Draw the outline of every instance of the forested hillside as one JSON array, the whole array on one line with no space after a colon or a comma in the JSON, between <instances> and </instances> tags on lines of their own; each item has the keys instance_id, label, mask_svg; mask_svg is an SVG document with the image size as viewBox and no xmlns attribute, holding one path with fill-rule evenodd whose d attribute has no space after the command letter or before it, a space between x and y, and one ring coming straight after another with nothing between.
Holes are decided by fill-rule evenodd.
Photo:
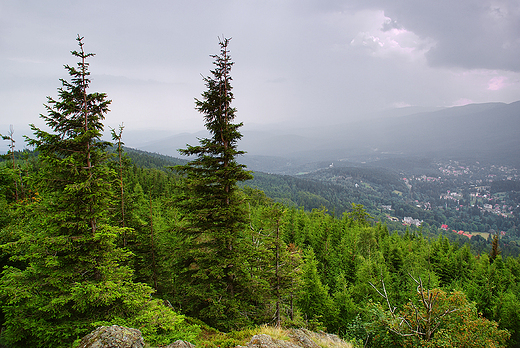
<instances>
[{"instance_id":1,"label":"forested hillside","mask_svg":"<svg viewBox=\"0 0 520 348\"><path fill-rule=\"evenodd\" d=\"M110 101L105 93L89 93L88 53L83 52L83 39L78 37L79 50L72 53L79 61L77 67L66 67L70 80L62 79L57 99L49 98L43 117L50 131L33 126L34 134L28 139L38 157L12 149L0 165L0 259L3 269L0 285L1 326L0 343L10 347L68 347L98 326L115 324L139 328L150 346L165 346L180 338L206 347L217 347L204 341L207 330L229 332L263 324L286 327L304 327L338 334L360 347L516 347L520 345L520 258L505 255L497 233L485 251L461 239L452 242L432 225L395 230L392 223L374 215L385 197L376 192L405 192L411 185L387 169L332 168L300 178L253 174L235 160L242 152L237 146L241 124L235 122L230 72L233 64L229 56L228 39L220 40L220 53L213 56L215 67L204 81L207 89L196 102L210 135L182 151L193 158L188 163L124 148L124 128L112 131L113 145L101 140ZM218 345L231 348L237 342L230 340ZM351 185L353 190L363 187L368 193L344 190Z\"/></svg>"},{"instance_id":2,"label":"forested hillside","mask_svg":"<svg viewBox=\"0 0 520 348\"><path fill-rule=\"evenodd\" d=\"M368 115L361 121L320 126L321 122L311 127L305 126L297 122L285 123L277 123L269 125L244 124L244 137L239 144L248 153L239 160L253 170L281 174L294 174L314 169L326 167L331 164L383 161L394 162L397 167L411 157L423 157L429 159L467 159L484 163L502 164L519 167L520 142L517 134L520 127L520 101L508 104L500 103L471 104L434 110L419 110L413 107L387 110L375 115ZM158 152L172 156L178 156L177 150L204 133L182 133L158 137L148 136L147 139L130 140L128 144L151 152ZM348 110L345 110L345 119L348 119Z\"/></svg>"}]
</instances>

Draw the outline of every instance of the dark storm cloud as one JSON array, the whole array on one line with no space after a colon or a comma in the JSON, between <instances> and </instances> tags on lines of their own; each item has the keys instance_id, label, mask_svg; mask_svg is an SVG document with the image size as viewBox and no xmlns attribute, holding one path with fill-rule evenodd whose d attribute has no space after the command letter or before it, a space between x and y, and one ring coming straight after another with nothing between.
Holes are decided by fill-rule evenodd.
<instances>
[{"instance_id":1,"label":"dark storm cloud","mask_svg":"<svg viewBox=\"0 0 520 348\"><path fill-rule=\"evenodd\" d=\"M515 71L520 71L520 1L516 0L493 1L487 0L442 0L428 1L406 0L402 1L369 0L349 3L343 8L377 8L383 10L386 16L392 19L392 23L398 23L408 30L412 31L422 37L428 37L436 41L436 45L426 54L430 66L458 67L472 69L497 69Z\"/></svg>"},{"instance_id":2,"label":"dark storm cloud","mask_svg":"<svg viewBox=\"0 0 520 348\"><path fill-rule=\"evenodd\" d=\"M479 102L512 102L520 99L519 36L519 2L480 0L401 0L149 0L92 0L88 3L65 0L0 0L0 134L14 124L16 135L25 134L28 123L38 123L47 96L56 96L59 79L66 76L63 64L76 65L69 51L76 49L75 34L85 36L85 50L96 53L91 62L92 90L106 92L113 101L107 125L114 128L124 121L127 131L151 128L178 132L203 129L203 122L192 101L205 89L201 76L208 74L213 65L210 55L218 52L218 36L232 37L233 83L239 117L247 126L266 123L331 124L361 119L368 113L388 108L407 106L448 106Z\"/></svg>"}]
</instances>

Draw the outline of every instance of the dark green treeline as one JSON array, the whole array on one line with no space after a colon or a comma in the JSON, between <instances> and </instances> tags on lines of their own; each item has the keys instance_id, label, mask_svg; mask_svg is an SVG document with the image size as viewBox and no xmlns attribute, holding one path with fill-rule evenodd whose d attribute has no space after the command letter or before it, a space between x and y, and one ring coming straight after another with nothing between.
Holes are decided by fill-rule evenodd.
<instances>
[{"instance_id":1,"label":"dark green treeline","mask_svg":"<svg viewBox=\"0 0 520 348\"><path fill-rule=\"evenodd\" d=\"M498 322L501 329L508 329L511 335L508 346L517 346L519 337L520 309L518 303L520 279L520 262L516 257L503 260L500 255L475 255L468 245L459 246L442 236L431 241L418 232L402 234L393 233L384 225L371 225L370 221L356 219L356 214L345 214L342 219L332 217L327 211L318 209L308 212L301 208L286 207L274 203L260 191L246 187L241 193L249 224L243 229L237 241L239 250L246 253L241 260L244 267L239 276L249 284L250 298L243 298L235 304L238 311L243 310L243 316L235 320L212 318L212 324L224 330L236 329L253 324L269 323L287 326L305 326L337 333L348 338L371 342L371 346L405 346L407 340L388 330L388 324L376 310L379 302L386 311L385 302L370 284L380 288L382 279L394 307L405 308L410 300L415 301L418 289L411 276L422 279L429 289L441 289L448 293L458 290L466 296L466 306L475 303L471 313ZM195 314L186 304L186 284L179 286L180 266L184 257L180 252L183 237L180 232L186 223L174 202L184 178L175 173L156 169L148 169L128 164L125 169L126 242L120 234L117 243L134 254L125 264L133 269L133 282L145 283L156 290L154 297L168 301L177 312ZM21 227L14 220L22 210L26 213L35 206L32 202L15 202L8 195L2 195L3 215L3 243L21 238ZM2 263L24 268L24 260L8 260L4 249ZM113 199L113 224L121 222L116 213L119 204ZM4 189L13 186L7 175L7 168L3 168Z\"/></svg>"}]
</instances>

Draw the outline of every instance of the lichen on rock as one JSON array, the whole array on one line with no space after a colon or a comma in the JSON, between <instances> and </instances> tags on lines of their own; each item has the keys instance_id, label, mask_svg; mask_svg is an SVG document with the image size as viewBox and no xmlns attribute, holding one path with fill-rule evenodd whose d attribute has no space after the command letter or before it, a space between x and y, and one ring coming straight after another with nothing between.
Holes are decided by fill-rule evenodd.
<instances>
[{"instance_id":1,"label":"lichen on rock","mask_svg":"<svg viewBox=\"0 0 520 348\"><path fill-rule=\"evenodd\" d=\"M78 348L144 348L145 344L140 330L114 325L112 326L101 326L86 336L82 339Z\"/></svg>"}]
</instances>

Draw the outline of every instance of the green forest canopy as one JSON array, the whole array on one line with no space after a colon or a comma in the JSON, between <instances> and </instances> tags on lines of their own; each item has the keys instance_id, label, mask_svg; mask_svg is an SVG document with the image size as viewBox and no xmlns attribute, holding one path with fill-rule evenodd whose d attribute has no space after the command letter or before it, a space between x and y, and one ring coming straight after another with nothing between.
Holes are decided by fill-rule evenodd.
<instances>
[{"instance_id":1,"label":"green forest canopy","mask_svg":"<svg viewBox=\"0 0 520 348\"><path fill-rule=\"evenodd\" d=\"M431 239L427 230L390 231L387 225L374 222L361 204L356 204L338 218L322 207L307 212L303 207L276 203L263 192L251 187L238 188L237 183L250 178L250 174L235 161L240 124L232 124L234 110L231 105L228 40L221 41L221 54L214 56L216 69L204 80L208 89L197 104L213 137L185 150L198 158L169 171L135 165L122 153L121 161L111 160L107 142L99 141L109 101L104 93L88 93L88 68L82 38L78 37L80 51L72 53L80 60L77 67L66 67L71 81L63 80L56 100L49 97L45 119L52 133L33 127L37 159L5 161L0 166L0 213L2 277L0 283L2 342L14 347L67 347L99 325L118 324L140 328L149 344L166 345L179 338L197 343L201 326L192 324L195 318L220 330L237 330L252 325L269 324L327 330L354 342L365 342L375 347L411 346L482 347L512 347L520 345L520 259L513 257L502 258L498 244L488 253L474 253L469 244L452 243L443 235Z\"/></svg>"}]
</instances>

